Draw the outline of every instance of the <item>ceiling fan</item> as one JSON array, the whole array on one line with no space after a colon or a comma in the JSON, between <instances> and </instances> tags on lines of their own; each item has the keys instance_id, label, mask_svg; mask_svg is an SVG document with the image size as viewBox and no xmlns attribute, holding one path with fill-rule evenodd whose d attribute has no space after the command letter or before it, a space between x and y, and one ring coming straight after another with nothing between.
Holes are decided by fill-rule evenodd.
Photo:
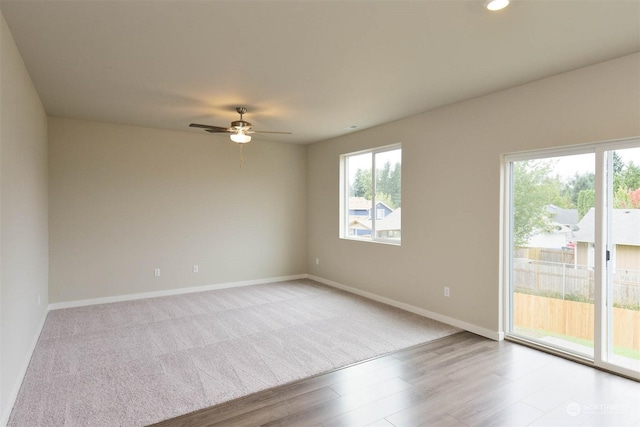
<instances>
[{"instance_id":1,"label":"ceiling fan","mask_svg":"<svg viewBox=\"0 0 640 427\"><path fill-rule=\"evenodd\" d=\"M201 128L210 133L229 133L231 140L239 144L247 143L251 141L251 135L255 133L272 134L291 134L291 132L261 131L253 130L251 123L243 120L243 115L247 113L247 109L244 107L237 107L236 110L240 116L240 120L238 120L231 122L231 126L226 128L217 126L192 123L189 125L190 127Z\"/></svg>"}]
</instances>

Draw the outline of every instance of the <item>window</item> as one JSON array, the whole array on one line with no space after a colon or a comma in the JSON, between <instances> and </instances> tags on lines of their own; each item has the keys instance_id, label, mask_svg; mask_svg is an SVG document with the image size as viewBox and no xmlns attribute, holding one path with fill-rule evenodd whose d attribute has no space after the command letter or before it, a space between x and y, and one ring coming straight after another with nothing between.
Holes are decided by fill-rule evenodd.
<instances>
[{"instance_id":1,"label":"window","mask_svg":"<svg viewBox=\"0 0 640 427\"><path fill-rule=\"evenodd\" d=\"M368 241L400 244L401 238L401 176L402 150L399 144L369 150L341 155L341 204L340 237Z\"/></svg>"}]
</instances>

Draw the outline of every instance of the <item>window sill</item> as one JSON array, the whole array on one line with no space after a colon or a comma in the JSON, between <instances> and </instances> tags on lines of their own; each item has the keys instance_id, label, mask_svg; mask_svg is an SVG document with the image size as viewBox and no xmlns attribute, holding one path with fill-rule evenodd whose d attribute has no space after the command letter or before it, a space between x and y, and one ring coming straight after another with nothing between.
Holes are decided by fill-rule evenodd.
<instances>
[{"instance_id":1,"label":"window sill","mask_svg":"<svg viewBox=\"0 0 640 427\"><path fill-rule=\"evenodd\" d=\"M357 242L370 243L387 245L392 246L401 246L401 241L383 240L378 240L364 239L348 237L342 237L341 235L340 239L343 240L353 241Z\"/></svg>"}]
</instances>

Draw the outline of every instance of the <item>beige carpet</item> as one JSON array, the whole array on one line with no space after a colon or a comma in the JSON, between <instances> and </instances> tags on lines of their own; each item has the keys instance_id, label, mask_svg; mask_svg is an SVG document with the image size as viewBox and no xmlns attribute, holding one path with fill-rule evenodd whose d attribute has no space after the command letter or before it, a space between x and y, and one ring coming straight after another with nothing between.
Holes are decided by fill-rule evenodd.
<instances>
[{"instance_id":1,"label":"beige carpet","mask_svg":"<svg viewBox=\"0 0 640 427\"><path fill-rule=\"evenodd\" d=\"M252 286L52 311L48 316L9 421L9 426L132 426L148 424L213 405L245 395L458 332L456 328L306 280Z\"/></svg>"}]
</instances>

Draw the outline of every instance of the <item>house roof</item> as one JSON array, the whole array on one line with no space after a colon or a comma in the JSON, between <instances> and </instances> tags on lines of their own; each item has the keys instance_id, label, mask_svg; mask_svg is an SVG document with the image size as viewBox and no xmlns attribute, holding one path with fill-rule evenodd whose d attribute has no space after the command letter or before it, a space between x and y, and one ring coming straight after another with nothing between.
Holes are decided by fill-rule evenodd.
<instances>
[{"instance_id":1,"label":"house roof","mask_svg":"<svg viewBox=\"0 0 640 427\"><path fill-rule=\"evenodd\" d=\"M392 212L383 219L376 220L376 231L401 230L401 208L397 208L396 210ZM372 223L372 219L364 219L360 216L356 221L367 229L371 229Z\"/></svg>"},{"instance_id":2,"label":"house roof","mask_svg":"<svg viewBox=\"0 0 640 427\"><path fill-rule=\"evenodd\" d=\"M612 224L613 231L612 240L614 244L640 246L640 209L613 209ZM578 224L579 230L573 233L575 242L594 242L595 230L595 209L591 208Z\"/></svg>"},{"instance_id":3,"label":"house roof","mask_svg":"<svg viewBox=\"0 0 640 427\"><path fill-rule=\"evenodd\" d=\"M484 8L481 0L452 1L14 1L0 1L0 7L41 100L48 115L204 134L201 129L189 129L190 122L224 126L239 118L233 107L247 106L246 119L259 130L292 131L292 135L255 134L254 138L291 143L312 143L352 132L350 125L366 128L640 51L640 1L514 1L507 9L493 14Z\"/></svg>"},{"instance_id":4,"label":"house roof","mask_svg":"<svg viewBox=\"0 0 640 427\"><path fill-rule=\"evenodd\" d=\"M551 204L546 207L547 212L549 212L552 216L553 221L559 224L566 225L570 226L578 223L578 209L564 209L552 204Z\"/></svg>"},{"instance_id":5,"label":"house roof","mask_svg":"<svg viewBox=\"0 0 640 427\"><path fill-rule=\"evenodd\" d=\"M372 201L367 199L363 197L350 197L349 200L349 209L352 210L367 210L371 208L372 202Z\"/></svg>"},{"instance_id":6,"label":"house roof","mask_svg":"<svg viewBox=\"0 0 640 427\"><path fill-rule=\"evenodd\" d=\"M349 224L349 229L370 230L371 228L371 221L366 217L356 216L352 216L354 217L350 217Z\"/></svg>"},{"instance_id":7,"label":"house roof","mask_svg":"<svg viewBox=\"0 0 640 427\"><path fill-rule=\"evenodd\" d=\"M397 230L401 230L401 208L397 208L396 210L392 212L384 218L376 221L376 230L379 231Z\"/></svg>"},{"instance_id":8,"label":"house roof","mask_svg":"<svg viewBox=\"0 0 640 427\"><path fill-rule=\"evenodd\" d=\"M349 197L349 210L369 210L372 205L372 201L367 199L363 197ZM385 207L390 211L394 210L385 203L381 201L376 202L376 207L381 205Z\"/></svg>"}]
</instances>

